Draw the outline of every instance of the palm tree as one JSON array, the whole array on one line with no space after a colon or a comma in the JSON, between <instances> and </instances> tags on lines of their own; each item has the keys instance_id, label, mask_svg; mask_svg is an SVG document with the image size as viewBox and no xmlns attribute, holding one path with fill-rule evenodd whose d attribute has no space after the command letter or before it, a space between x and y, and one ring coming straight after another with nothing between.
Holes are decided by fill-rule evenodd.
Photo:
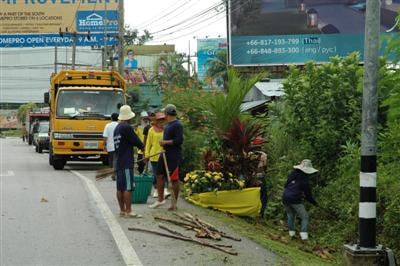
<instances>
[{"instance_id":1,"label":"palm tree","mask_svg":"<svg viewBox=\"0 0 400 266\"><path fill-rule=\"evenodd\" d=\"M217 52L217 56L213 58L208 59L206 63L207 65L208 63L208 68L206 74L206 75L214 80L216 80L217 85L219 86L223 85L224 90L227 91L227 82L228 78L227 65L227 52L226 50L222 50Z\"/></svg>"}]
</instances>

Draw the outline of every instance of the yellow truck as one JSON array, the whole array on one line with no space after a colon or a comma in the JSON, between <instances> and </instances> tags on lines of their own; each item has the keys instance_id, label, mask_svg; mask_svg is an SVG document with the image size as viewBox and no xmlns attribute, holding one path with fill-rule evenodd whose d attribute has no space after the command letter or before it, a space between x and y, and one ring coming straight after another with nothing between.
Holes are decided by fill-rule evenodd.
<instances>
[{"instance_id":1,"label":"yellow truck","mask_svg":"<svg viewBox=\"0 0 400 266\"><path fill-rule=\"evenodd\" d=\"M53 74L51 78L51 87L49 91L44 94L44 101L50 105L50 133L49 164L53 166L55 170L62 170L68 161L101 161L107 165L107 155L105 142L102 135L105 125L110 122L111 113L119 113L119 107L125 104L126 81L120 74L114 71L93 71L71 70L63 70L57 74Z\"/></svg>"}]
</instances>

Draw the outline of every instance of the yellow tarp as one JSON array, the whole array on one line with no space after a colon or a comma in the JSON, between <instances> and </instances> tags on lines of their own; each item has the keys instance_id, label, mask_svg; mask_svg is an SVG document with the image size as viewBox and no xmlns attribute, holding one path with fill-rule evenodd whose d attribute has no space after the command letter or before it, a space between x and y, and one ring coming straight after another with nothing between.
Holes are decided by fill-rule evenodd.
<instances>
[{"instance_id":1,"label":"yellow tarp","mask_svg":"<svg viewBox=\"0 0 400 266\"><path fill-rule=\"evenodd\" d=\"M224 191L212 192L201 193L192 195L187 197L189 201L195 204L206 208L211 207L222 211L231 213L235 215L242 216L249 216L253 217L258 215L260 211L261 207L260 194L260 187L256 188L250 188L239 190Z\"/></svg>"}]
</instances>

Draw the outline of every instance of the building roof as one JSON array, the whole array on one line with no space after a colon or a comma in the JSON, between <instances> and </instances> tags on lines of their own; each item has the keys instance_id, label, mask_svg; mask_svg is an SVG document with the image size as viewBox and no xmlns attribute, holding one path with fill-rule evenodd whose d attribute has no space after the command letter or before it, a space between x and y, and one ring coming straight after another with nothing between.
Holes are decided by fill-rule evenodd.
<instances>
[{"instance_id":1,"label":"building roof","mask_svg":"<svg viewBox=\"0 0 400 266\"><path fill-rule=\"evenodd\" d=\"M268 97L277 96L275 97L280 97L284 95L282 80L280 79L275 79L277 80L273 80L266 82L257 82L255 85L256 88L264 95Z\"/></svg>"},{"instance_id":2,"label":"building roof","mask_svg":"<svg viewBox=\"0 0 400 266\"><path fill-rule=\"evenodd\" d=\"M255 101L245 102L241 104L240 109L243 112L248 111L252 109L260 106L266 103L268 101L266 100L257 100L259 101Z\"/></svg>"}]
</instances>

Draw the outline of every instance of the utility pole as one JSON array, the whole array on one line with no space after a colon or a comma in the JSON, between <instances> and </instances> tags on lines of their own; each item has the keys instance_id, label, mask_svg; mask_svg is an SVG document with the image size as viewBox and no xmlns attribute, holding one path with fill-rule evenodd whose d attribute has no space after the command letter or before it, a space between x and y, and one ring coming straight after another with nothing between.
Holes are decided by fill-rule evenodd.
<instances>
[{"instance_id":1,"label":"utility pole","mask_svg":"<svg viewBox=\"0 0 400 266\"><path fill-rule=\"evenodd\" d=\"M75 69L76 59L76 54L77 38L77 34L75 31L72 35L73 40L72 53L72 67L73 71Z\"/></svg>"},{"instance_id":2,"label":"utility pole","mask_svg":"<svg viewBox=\"0 0 400 266\"><path fill-rule=\"evenodd\" d=\"M225 2L226 14L226 18L227 36L227 65L231 64L230 63L230 13L230 9L229 0L226 0Z\"/></svg>"},{"instance_id":3,"label":"utility pole","mask_svg":"<svg viewBox=\"0 0 400 266\"><path fill-rule=\"evenodd\" d=\"M57 73L58 57L57 52L58 52L57 50L57 46L53 47L55 48L54 59L54 73Z\"/></svg>"},{"instance_id":4,"label":"utility pole","mask_svg":"<svg viewBox=\"0 0 400 266\"><path fill-rule=\"evenodd\" d=\"M377 165L377 127L378 105L377 88L379 64L380 26L381 1L375 0L367 0L365 29L364 60L364 81L362 109L361 157L360 182L359 215L359 245L344 245L345 259L345 265L391 265L386 263L386 257L393 253L383 249L381 245L376 246L376 203Z\"/></svg>"},{"instance_id":5,"label":"utility pole","mask_svg":"<svg viewBox=\"0 0 400 266\"><path fill-rule=\"evenodd\" d=\"M123 45L124 39L124 0L119 0L118 6L119 14L119 19L118 38L118 70L121 75L123 75L124 71L124 43Z\"/></svg>"},{"instance_id":6,"label":"utility pole","mask_svg":"<svg viewBox=\"0 0 400 266\"><path fill-rule=\"evenodd\" d=\"M190 63L191 65L190 59L191 61L190 56L191 51L190 46L190 39L188 42L188 74L190 78L190 70L191 72L190 67Z\"/></svg>"}]
</instances>

